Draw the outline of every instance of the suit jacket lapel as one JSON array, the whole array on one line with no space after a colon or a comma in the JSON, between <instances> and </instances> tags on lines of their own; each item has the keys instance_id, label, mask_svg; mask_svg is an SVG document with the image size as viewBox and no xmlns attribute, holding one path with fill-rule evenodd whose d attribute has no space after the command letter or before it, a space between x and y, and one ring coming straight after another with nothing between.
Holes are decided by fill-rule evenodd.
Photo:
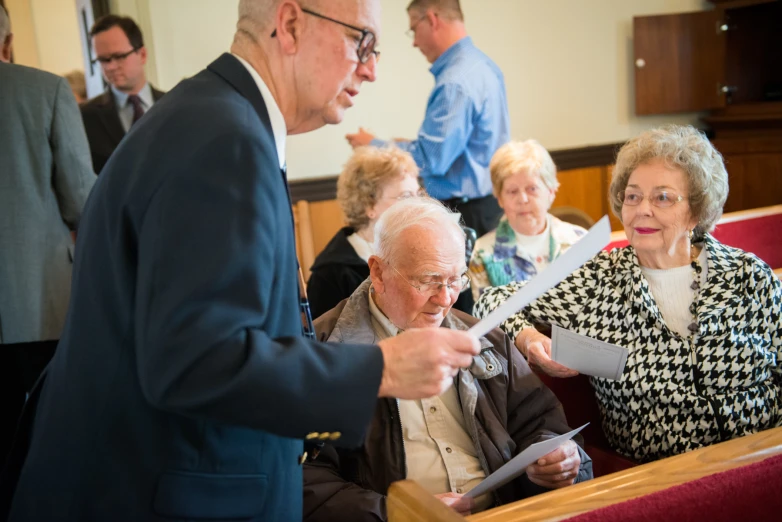
<instances>
[{"instance_id":1,"label":"suit jacket lapel","mask_svg":"<svg viewBox=\"0 0 782 522\"><path fill-rule=\"evenodd\" d=\"M250 74L240 62L229 53L224 53L207 68L220 76L230 84L245 98L251 103L273 141L273 131L271 125L269 116L263 98L257 85Z\"/></svg>"},{"instance_id":2,"label":"suit jacket lapel","mask_svg":"<svg viewBox=\"0 0 782 522\"><path fill-rule=\"evenodd\" d=\"M119 118L114 97L110 90L103 94L101 102L102 108L100 112L100 118L106 129L107 133L115 144L119 144L125 135L125 131Z\"/></svg>"}]
</instances>

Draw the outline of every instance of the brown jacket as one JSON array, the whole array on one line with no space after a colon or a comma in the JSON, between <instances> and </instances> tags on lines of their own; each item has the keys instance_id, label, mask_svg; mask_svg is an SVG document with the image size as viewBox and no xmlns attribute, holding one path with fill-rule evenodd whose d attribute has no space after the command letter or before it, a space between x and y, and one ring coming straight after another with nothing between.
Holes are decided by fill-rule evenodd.
<instances>
[{"instance_id":1,"label":"brown jacket","mask_svg":"<svg viewBox=\"0 0 782 522\"><path fill-rule=\"evenodd\" d=\"M554 395L531 371L508 337L498 328L481 339L483 350L469 370L462 370L455 380L468 429L479 450L479 459L487 475L495 471L531 444L570 431L560 404ZM308 522L386 521L385 495L391 483L406 478L404 448L397 401L392 399L379 399L362 447L355 449L338 449L330 445L324 446L318 457L304 465L304 519ZM378 340L372 330L368 302L368 280L349 298L314 322L319 340L341 342L377 344ZM546 491L522 476L495 491L495 501L498 506ZM443 323L443 327L465 330L477 322L475 318L453 309ZM582 463L577 482L592 478L592 460L580 449ZM582 445L578 436L575 441Z\"/></svg>"}]
</instances>

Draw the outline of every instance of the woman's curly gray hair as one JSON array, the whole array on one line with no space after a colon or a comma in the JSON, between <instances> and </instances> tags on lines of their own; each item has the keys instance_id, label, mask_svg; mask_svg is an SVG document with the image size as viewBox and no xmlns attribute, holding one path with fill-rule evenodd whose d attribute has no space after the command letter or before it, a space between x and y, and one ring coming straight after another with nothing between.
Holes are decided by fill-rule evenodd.
<instances>
[{"instance_id":1,"label":"woman's curly gray hair","mask_svg":"<svg viewBox=\"0 0 782 522\"><path fill-rule=\"evenodd\" d=\"M355 229L360 229L370 222L367 211L375 205L382 195L382 191L385 185L396 178L418 177L419 171L415 161L409 153L394 146L378 148L370 146L357 148L343 168L337 182L337 200L345 216L347 224Z\"/></svg>"},{"instance_id":2,"label":"woman's curly gray hair","mask_svg":"<svg viewBox=\"0 0 782 522\"><path fill-rule=\"evenodd\" d=\"M638 166L656 161L662 161L669 167L680 169L686 176L689 189L688 201L691 213L699 222L694 231L697 238L712 230L722 214L723 208L728 195L728 176L722 156L705 136L702 132L691 126L668 125L646 131L626 143L618 153L609 190L609 199L613 212L621 220L622 202L619 195L626 187L631 174Z\"/></svg>"}]
</instances>

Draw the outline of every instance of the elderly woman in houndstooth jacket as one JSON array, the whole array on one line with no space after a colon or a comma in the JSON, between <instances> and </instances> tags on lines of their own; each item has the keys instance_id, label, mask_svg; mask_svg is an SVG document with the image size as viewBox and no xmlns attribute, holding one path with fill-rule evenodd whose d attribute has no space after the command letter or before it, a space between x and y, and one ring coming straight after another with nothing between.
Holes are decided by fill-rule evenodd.
<instances>
[{"instance_id":1,"label":"elderly woman in houndstooth jacket","mask_svg":"<svg viewBox=\"0 0 782 522\"><path fill-rule=\"evenodd\" d=\"M552 376L569 377L577 373L550 360L550 339L537 331L532 325L556 325L630 349L627 364L620 381L591 378L603 419L603 429L611 445L621 453L644 463L782 424L782 285L771 269L754 255L723 245L709 234L721 215L728 191L728 180L722 157L702 134L692 127L669 126L645 132L627 143L619 152L610 189L611 206L624 225L630 247L602 252L546 294L509 319L503 327L532 365ZM476 316L484 316L520 288L519 282L487 290L475 307Z\"/></svg>"}]
</instances>

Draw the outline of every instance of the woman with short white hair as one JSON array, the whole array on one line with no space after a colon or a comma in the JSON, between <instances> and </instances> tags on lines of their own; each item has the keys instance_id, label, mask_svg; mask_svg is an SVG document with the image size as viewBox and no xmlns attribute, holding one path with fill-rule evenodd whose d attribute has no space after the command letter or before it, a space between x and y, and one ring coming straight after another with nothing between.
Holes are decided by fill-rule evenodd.
<instances>
[{"instance_id":1,"label":"woman with short white hair","mask_svg":"<svg viewBox=\"0 0 782 522\"><path fill-rule=\"evenodd\" d=\"M470 263L473 296L477 300L485 289L492 286L501 286L514 281L527 281L541 271L585 234L585 229L559 220L548 212L554 200L559 184L555 165L549 153L535 139L518 142L510 142L498 149L489 164L494 193L504 213L497 228L477 240Z\"/></svg>"},{"instance_id":2,"label":"woman with short white hair","mask_svg":"<svg viewBox=\"0 0 782 522\"><path fill-rule=\"evenodd\" d=\"M722 244L709 234L720 217L728 192L728 176L721 156L703 134L689 126L667 126L642 133L622 147L618 155L609 193L612 209L622 221L630 246L598 254L572 275L505 322L503 327L532 365L555 377L571 377L576 372L550 360L551 340L532 325L555 325L629 349L625 370L619 380L591 377L608 442L620 453L645 463L782 424L782 284L769 267L755 256ZM518 290L519 284L487 290L475 308L477 316L484 316Z\"/></svg>"}]
</instances>

